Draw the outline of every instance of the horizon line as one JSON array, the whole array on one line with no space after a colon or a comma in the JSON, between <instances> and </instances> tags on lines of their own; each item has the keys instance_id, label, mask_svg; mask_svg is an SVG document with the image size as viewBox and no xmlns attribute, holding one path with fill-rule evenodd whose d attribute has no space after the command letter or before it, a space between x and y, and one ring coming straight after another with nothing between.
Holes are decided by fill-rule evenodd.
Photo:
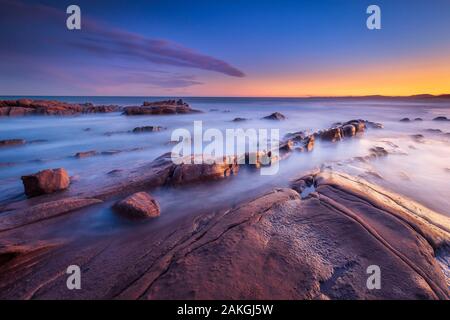
<instances>
[{"instance_id":1,"label":"horizon line","mask_svg":"<svg viewBox=\"0 0 450 320\"><path fill-rule=\"evenodd\" d=\"M379 94L359 95L339 95L335 96L331 95L319 96L310 95L298 96L227 96L207 96L185 95L32 95L28 94L24 95L16 95L12 94L4 95L0 95L0 97L119 97L138 98L142 97L149 98L164 98L173 97L173 99L178 98L251 98L274 99L342 99L349 98L347 99L364 98L450 98L450 93L435 94L421 93L420 94L404 95L383 95Z\"/></svg>"}]
</instances>

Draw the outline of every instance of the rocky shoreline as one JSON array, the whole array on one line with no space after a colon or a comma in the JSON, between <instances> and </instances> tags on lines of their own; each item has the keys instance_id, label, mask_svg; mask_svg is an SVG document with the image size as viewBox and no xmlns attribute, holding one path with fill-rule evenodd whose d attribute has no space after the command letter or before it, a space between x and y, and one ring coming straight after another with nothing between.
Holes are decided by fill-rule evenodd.
<instances>
[{"instance_id":1,"label":"rocky shoreline","mask_svg":"<svg viewBox=\"0 0 450 320\"><path fill-rule=\"evenodd\" d=\"M282 161L295 153L314 152L316 140L331 144L363 134L366 130L383 129L383 124L355 118L312 133L298 131L286 135L279 145L279 157L275 157L273 150L243 155L244 162L239 158L228 158L219 163L192 163L174 164L168 152L147 164L134 168L120 169L120 174L110 173L105 181L74 181L63 168L45 170L22 177L27 199L4 204L0 208L0 299L450 299L448 272L450 267L437 258L450 256L450 219L411 200L358 177L324 167L308 173L292 172L292 180L278 188L262 189L254 198L236 203L221 203L200 209L182 219L175 219L166 226L147 231L151 224L167 214L151 192L159 188L181 189L239 177L242 170L256 175L259 169L276 161ZM92 237L65 237L56 231L61 223L76 221L79 213L94 206L105 207L134 222L116 234ZM168 100L122 110L126 115L187 113L193 110L182 101ZM75 263L83 270L83 290L67 291L65 269ZM367 266L378 265L383 273L382 290L369 290L366 285ZM374 145L365 156L348 159L348 163L373 160L390 154L382 147ZM136 132L153 132L160 127L137 127ZM276 113L265 118L276 121L286 119L284 115ZM79 158L95 155L96 151L86 151L74 155ZM52 108L50 103L44 114L55 114ZM251 156L259 161L251 165L247 162ZM67 107L66 111L85 110Z\"/></svg>"},{"instance_id":2,"label":"rocky shoreline","mask_svg":"<svg viewBox=\"0 0 450 320\"><path fill-rule=\"evenodd\" d=\"M143 102L142 106L133 106L123 107L116 105L94 105L91 103L85 103L81 104L69 103L53 100L42 100L21 99L17 100L0 100L0 116L18 116L41 115L50 115L65 116L81 114L98 113L123 112L124 115L139 115L178 114L197 113L201 111L192 109L189 105L182 100L171 100L152 102Z\"/></svg>"}]
</instances>

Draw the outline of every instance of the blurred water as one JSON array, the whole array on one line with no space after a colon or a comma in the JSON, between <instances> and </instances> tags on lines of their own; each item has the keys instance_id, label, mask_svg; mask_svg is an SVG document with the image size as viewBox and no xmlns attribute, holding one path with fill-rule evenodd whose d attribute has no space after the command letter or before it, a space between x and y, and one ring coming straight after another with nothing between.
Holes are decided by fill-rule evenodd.
<instances>
[{"instance_id":1,"label":"blurred water","mask_svg":"<svg viewBox=\"0 0 450 320\"><path fill-rule=\"evenodd\" d=\"M205 207L220 202L234 202L265 188L288 185L290 178L326 163L334 166L338 169L363 176L367 179L410 197L442 213L450 215L450 140L448 135L431 133L424 129L440 129L444 132L450 132L450 122L439 122L430 120L439 115L450 117L450 105L445 103L410 101L406 102L366 100L350 101L334 100L223 98L184 98L192 107L205 112L200 114L151 116L124 116L119 113L82 115L69 117L43 116L0 118L0 139L20 138L35 142L20 146L0 149L0 204L14 200L24 198L20 177L43 169L64 167L71 176L95 182L108 178L107 172L116 169L131 168L150 161L173 148L169 143L171 132L179 127L192 131L194 120L202 120L204 128L217 128L223 130L230 128L279 128L281 136L289 132L304 130L314 131L329 127L336 122L360 118L383 123L385 128L381 130L368 130L363 136L345 140L336 144L318 143L311 154L296 154L287 160L280 163L280 172L274 176L263 177L258 174L243 172L224 184L171 190L167 189L155 191L155 195L160 201L164 210L173 211L183 208L195 211L196 207ZM128 97L38 97L46 99L56 99L71 102L90 102L98 104L141 105L144 100L158 100L162 98ZM364 164L345 165L341 162L356 156L367 155L369 149L376 145L392 149L395 154ZM166 127L165 131L139 134L128 132L137 126L154 125ZM260 119L276 111L281 112L288 118L284 121L269 121ZM100 155L79 159L74 157L75 153L96 150ZM403 117L415 118L420 116L425 121L406 123L398 122ZM411 134L423 134L425 138L420 142L413 139ZM231 122L236 117L249 118L246 122ZM116 154L106 155L100 153L110 151L122 151Z\"/></svg>"}]
</instances>

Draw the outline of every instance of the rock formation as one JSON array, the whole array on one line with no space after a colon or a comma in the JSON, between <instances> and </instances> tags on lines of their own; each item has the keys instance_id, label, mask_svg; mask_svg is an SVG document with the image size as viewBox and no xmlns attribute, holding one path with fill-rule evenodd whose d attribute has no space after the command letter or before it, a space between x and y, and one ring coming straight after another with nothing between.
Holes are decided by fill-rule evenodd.
<instances>
[{"instance_id":1,"label":"rock formation","mask_svg":"<svg viewBox=\"0 0 450 320\"><path fill-rule=\"evenodd\" d=\"M68 174L65 169L61 168L56 169L49 169L41 171L35 174L30 175L22 176L23 186L24 184L25 194L29 197L39 196L43 194L47 194L66 189L68 188L70 183L70 179Z\"/></svg>"},{"instance_id":2,"label":"rock formation","mask_svg":"<svg viewBox=\"0 0 450 320\"><path fill-rule=\"evenodd\" d=\"M177 114L198 113L202 111L193 109L185 102L181 100L171 100L152 102L144 102L142 106L130 106L124 108L124 115L160 115Z\"/></svg>"},{"instance_id":3,"label":"rock formation","mask_svg":"<svg viewBox=\"0 0 450 320\"><path fill-rule=\"evenodd\" d=\"M112 105L108 106L100 105L99 107L89 103L83 104L75 104L51 100L42 100L20 99L18 100L4 100L0 101L0 116L13 116L36 115L72 115L84 113L95 113L118 112L121 107Z\"/></svg>"}]
</instances>

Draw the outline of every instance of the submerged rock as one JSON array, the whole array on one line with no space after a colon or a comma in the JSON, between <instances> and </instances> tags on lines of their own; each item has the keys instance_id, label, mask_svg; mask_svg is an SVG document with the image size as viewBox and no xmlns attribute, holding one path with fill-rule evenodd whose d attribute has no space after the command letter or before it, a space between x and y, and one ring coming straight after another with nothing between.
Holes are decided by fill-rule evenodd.
<instances>
[{"instance_id":1,"label":"submerged rock","mask_svg":"<svg viewBox=\"0 0 450 320\"><path fill-rule=\"evenodd\" d=\"M410 136L417 142L422 143L424 142L424 138L426 138L421 134L415 134Z\"/></svg>"},{"instance_id":2,"label":"submerged rock","mask_svg":"<svg viewBox=\"0 0 450 320\"><path fill-rule=\"evenodd\" d=\"M113 206L114 210L127 217L131 219L154 218L160 216L160 207L157 201L151 196L145 192L138 192L118 202Z\"/></svg>"},{"instance_id":3,"label":"submerged rock","mask_svg":"<svg viewBox=\"0 0 450 320\"><path fill-rule=\"evenodd\" d=\"M91 151L80 152L76 153L75 156L77 158L81 158L90 157L95 155L98 153L94 150L89 150Z\"/></svg>"},{"instance_id":4,"label":"submerged rock","mask_svg":"<svg viewBox=\"0 0 450 320\"><path fill-rule=\"evenodd\" d=\"M265 119L270 120L274 120L281 121L279 120L284 120L287 118L284 115L278 112L275 112L268 116L262 118Z\"/></svg>"},{"instance_id":5,"label":"submerged rock","mask_svg":"<svg viewBox=\"0 0 450 320\"><path fill-rule=\"evenodd\" d=\"M436 117L432 120L435 121L450 121L450 119L446 118L448 117L443 116L439 116L437 117Z\"/></svg>"},{"instance_id":6,"label":"submerged rock","mask_svg":"<svg viewBox=\"0 0 450 320\"><path fill-rule=\"evenodd\" d=\"M25 193L28 197L32 197L55 192L63 190L68 188L70 183L70 178L66 170L62 168L56 169L49 169L41 171L35 174L24 176L21 178L25 189Z\"/></svg>"},{"instance_id":7,"label":"submerged rock","mask_svg":"<svg viewBox=\"0 0 450 320\"><path fill-rule=\"evenodd\" d=\"M22 145L26 143L26 140L22 139L8 139L6 140L0 140L0 147L4 147L13 146Z\"/></svg>"},{"instance_id":8,"label":"submerged rock","mask_svg":"<svg viewBox=\"0 0 450 320\"><path fill-rule=\"evenodd\" d=\"M442 130L438 129L425 129L426 132L435 133L442 133Z\"/></svg>"},{"instance_id":9,"label":"submerged rock","mask_svg":"<svg viewBox=\"0 0 450 320\"><path fill-rule=\"evenodd\" d=\"M137 127L132 130L133 133L153 132L157 132L163 130L164 128L160 126L144 126L142 127Z\"/></svg>"},{"instance_id":10,"label":"submerged rock","mask_svg":"<svg viewBox=\"0 0 450 320\"><path fill-rule=\"evenodd\" d=\"M410 122L411 120L410 119L406 117L407 118L403 118L399 121L402 122Z\"/></svg>"},{"instance_id":11,"label":"submerged rock","mask_svg":"<svg viewBox=\"0 0 450 320\"><path fill-rule=\"evenodd\" d=\"M231 121L236 122L241 122L246 121L249 119L238 117L236 118L235 118Z\"/></svg>"},{"instance_id":12,"label":"submerged rock","mask_svg":"<svg viewBox=\"0 0 450 320\"><path fill-rule=\"evenodd\" d=\"M370 153L369 157L374 158L384 157L388 155L388 153L385 148L377 146L369 149Z\"/></svg>"}]
</instances>

